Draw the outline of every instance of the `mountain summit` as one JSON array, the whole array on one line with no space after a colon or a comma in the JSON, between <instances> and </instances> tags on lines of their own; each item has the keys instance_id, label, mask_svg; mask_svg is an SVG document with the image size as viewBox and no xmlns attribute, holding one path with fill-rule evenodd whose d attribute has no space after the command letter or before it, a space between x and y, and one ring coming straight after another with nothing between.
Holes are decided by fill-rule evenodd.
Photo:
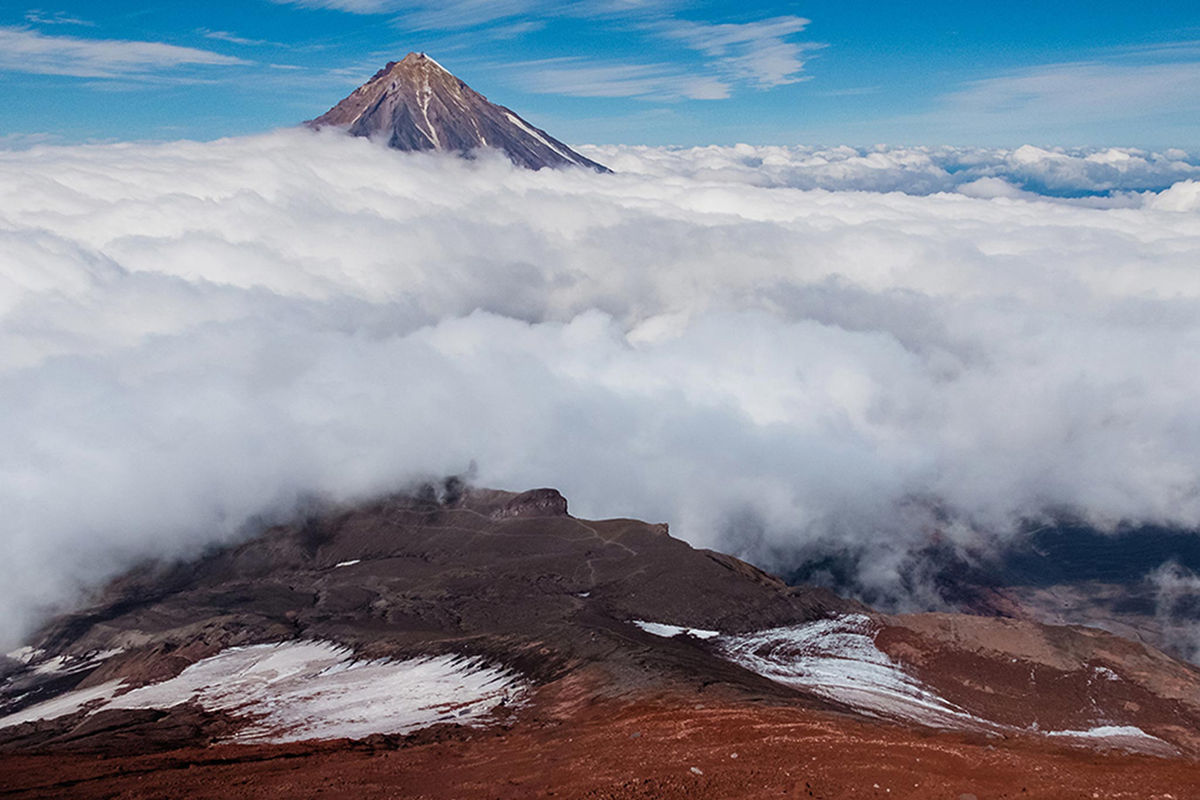
<instances>
[{"instance_id":1,"label":"mountain summit","mask_svg":"<svg viewBox=\"0 0 1200 800\"><path fill-rule=\"evenodd\" d=\"M409 53L402 61L389 63L367 82L323 115L306 123L317 128L329 126L345 128L353 135L386 140L389 147L406 151L437 150L464 153L483 147L502 150L514 164L535 170L545 167L582 166L601 172L610 172L609 168L588 159L529 123L507 108L491 103L424 53Z\"/></svg>"}]
</instances>

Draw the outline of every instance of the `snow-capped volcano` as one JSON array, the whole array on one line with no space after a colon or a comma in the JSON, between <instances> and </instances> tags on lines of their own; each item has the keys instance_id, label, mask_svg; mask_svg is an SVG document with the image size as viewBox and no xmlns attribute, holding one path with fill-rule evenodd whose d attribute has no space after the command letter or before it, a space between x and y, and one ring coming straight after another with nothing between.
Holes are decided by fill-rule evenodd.
<instances>
[{"instance_id":1,"label":"snow-capped volcano","mask_svg":"<svg viewBox=\"0 0 1200 800\"><path fill-rule=\"evenodd\" d=\"M582 166L601 172L610 172L606 167L588 159L524 120L510 109L492 103L424 53L409 53L402 61L389 63L367 82L323 115L306 123L314 127L343 127L352 135L384 140L390 147L402 150L436 150L464 153L480 148L491 148L503 151L514 164L532 169L547 167Z\"/></svg>"}]
</instances>

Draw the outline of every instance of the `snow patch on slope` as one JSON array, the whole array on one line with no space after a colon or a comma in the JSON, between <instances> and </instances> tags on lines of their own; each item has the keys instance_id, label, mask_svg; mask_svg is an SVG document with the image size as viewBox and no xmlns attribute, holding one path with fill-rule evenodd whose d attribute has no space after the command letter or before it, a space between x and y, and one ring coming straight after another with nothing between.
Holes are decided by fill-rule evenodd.
<instances>
[{"instance_id":1,"label":"snow patch on slope","mask_svg":"<svg viewBox=\"0 0 1200 800\"><path fill-rule=\"evenodd\" d=\"M946 701L907 673L874 645L875 624L866 615L850 615L796 626L779 627L747 634L729 634L638 620L632 623L655 636L672 637L686 634L702 639L713 639L720 654L743 667L779 683L812 692L872 715L898 718L934 727L965 728L992 728L996 726Z\"/></svg>"},{"instance_id":2,"label":"snow patch on slope","mask_svg":"<svg viewBox=\"0 0 1200 800\"><path fill-rule=\"evenodd\" d=\"M700 639L707 639L714 638L720 635L719 631L683 627L634 619L631 623L650 634L666 638L670 638L685 634Z\"/></svg>"},{"instance_id":3,"label":"snow patch on slope","mask_svg":"<svg viewBox=\"0 0 1200 800\"><path fill-rule=\"evenodd\" d=\"M506 117L514 124L555 153L573 163L578 163L577 159L566 153L556 146L537 130L528 125L518 117L511 113L506 113Z\"/></svg>"},{"instance_id":4,"label":"snow patch on slope","mask_svg":"<svg viewBox=\"0 0 1200 800\"><path fill-rule=\"evenodd\" d=\"M439 723L477 724L498 708L521 695L525 687L516 674L472 658L452 655L404 660L356 660L350 650L327 642L290 642L230 648L190 666L175 678L119 694L119 680L88 689L74 691L0 719L0 727L73 714L90 705L89 712L110 709L165 709L192 701L208 711L226 711L251 721L232 740L240 742L290 742L311 739L360 738L376 733L400 734Z\"/></svg>"},{"instance_id":5,"label":"snow patch on slope","mask_svg":"<svg viewBox=\"0 0 1200 800\"><path fill-rule=\"evenodd\" d=\"M40 655L42 651L28 645L26 645L5 653L6 658L25 664L29 664Z\"/></svg>"},{"instance_id":6,"label":"snow patch on slope","mask_svg":"<svg viewBox=\"0 0 1200 800\"><path fill-rule=\"evenodd\" d=\"M1113 726L1100 726L1085 730L1046 731L1045 735L1055 737L1086 738L1101 739L1126 738L1161 740L1134 726Z\"/></svg>"},{"instance_id":7,"label":"snow patch on slope","mask_svg":"<svg viewBox=\"0 0 1200 800\"><path fill-rule=\"evenodd\" d=\"M751 671L784 685L804 690L851 707L867 715L901 720L933 728L1022 733L1050 736L1078 745L1097 746L1157 754L1177 753L1173 745L1134 726L1101 725L1085 730L1041 731L1036 729L1018 729L982 718L940 696L936 691L908 673L874 644L878 626L866 615L854 614L798 625L769 629L746 634L727 634L635 619L632 624L649 633L667 638L686 635L711 641L718 654ZM1108 680L1121 679L1105 667L1096 667L1096 674Z\"/></svg>"},{"instance_id":8,"label":"snow patch on slope","mask_svg":"<svg viewBox=\"0 0 1200 800\"><path fill-rule=\"evenodd\" d=\"M114 680L96 686L64 693L45 701L28 707L9 715L0 718L0 729L38 720L51 719L74 714L90 706L104 707L120 687L121 680Z\"/></svg>"},{"instance_id":9,"label":"snow patch on slope","mask_svg":"<svg viewBox=\"0 0 1200 800\"><path fill-rule=\"evenodd\" d=\"M718 641L721 653L739 665L784 685L800 688L848 705L869 714L902 719L933 727L960 728L994 728L994 724L973 715L939 696L906 672L874 645L875 624L865 615L849 615L796 626L781 627L747 634L720 637Z\"/></svg>"},{"instance_id":10,"label":"snow patch on slope","mask_svg":"<svg viewBox=\"0 0 1200 800\"><path fill-rule=\"evenodd\" d=\"M1083 744L1158 755L1173 755L1178 753L1178 749L1167 741L1148 733L1136 726L1101 725L1085 730L1046 731L1043 735L1067 740L1073 744Z\"/></svg>"},{"instance_id":11,"label":"snow patch on slope","mask_svg":"<svg viewBox=\"0 0 1200 800\"><path fill-rule=\"evenodd\" d=\"M101 651L95 651L81 655L62 654L36 664L33 669L34 673L42 675L65 674L71 674L95 668L108 659L124 651L120 648ZM34 664L33 659L25 663Z\"/></svg>"},{"instance_id":12,"label":"snow patch on slope","mask_svg":"<svg viewBox=\"0 0 1200 800\"><path fill-rule=\"evenodd\" d=\"M516 675L470 658L447 656L396 661L387 660L355 661L350 651L324 642L300 642L232 648L192 665L176 678L129 692L113 701L111 708L166 708L192 699L207 710L232 712L255 719L234 738L241 742L285 742L309 739L358 738L375 733L403 733L441 722L476 723L518 691Z\"/></svg>"},{"instance_id":13,"label":"snow patch on slope","mask_svg":"<svg viewBox=\"0 0 1200 800\"><path fill-rule=\"evenodd\" d=\"M432 57L425 53L421 53L421 56L431 65L453 77L452 73Z\"/></svg>"}]
</instances>

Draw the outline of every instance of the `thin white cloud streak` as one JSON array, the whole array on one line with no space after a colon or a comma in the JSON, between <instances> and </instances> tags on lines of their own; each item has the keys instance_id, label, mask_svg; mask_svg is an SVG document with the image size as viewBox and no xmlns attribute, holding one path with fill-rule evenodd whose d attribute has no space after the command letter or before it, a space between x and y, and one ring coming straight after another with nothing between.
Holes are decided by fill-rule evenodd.
<instances>
[{"instance_id":1,"label":"thin white cloud streak","mask_svg":"<svg viewBox=\"0 0 1200 800\"><path fill-rule=\"evenodd\" d=\"M139 556L184 552L235 534L249 518L285 508L306 492L347 499L393 488L414 476L460 471L475 460L480 482L512 489L557 485L578 514L669 520L676 535L763 558L796 548L871 548L864 585L897 594L903 563L937 532L964 548L987 548L1024 517L1067 508L1102 526L1122 519L1200 525L1200 425L1195 378L1200 372L1200 201L1193 181L1109 211L1039 199L864 193L851 170L843 192L753 185L751 166L709 171L720 151L628 151L627 158L656 168L604 177L583 171L520 172L494 156L472 161L390 152L363 140L290 131L216 143L57 148L0 154L0 501L5 558L0 565L0 639L13 640L46 604L60 603ZM761 152L763 172L789 154ZM745 149L727 148L726 163L749 158Z\"/></svg>"},{"instance_id":2,"label":"thin white cloud streak","mask_svg":"<svg viewBox=\"0 0 1200 800\"><path fill-rule=\"evenodd\" d=\"M68 25L88 27L95 27L96 23L88 20L73 16L61 11L53 12L47 12L37 9L26 11L25 18L29 23L48 25Z\"/></svg>"},{"instance_id":3,"label":"thin white cloud streak","mask_svg":"<svg viewBox=\"0 0 1200 800\"><path fill-rule=\"evenodd\" d=\"M746 23L716 24L670 18L654 11L652 6L641 11L648 19L637 26L652 38L669 40L704 56L703 64L693 65L694 55L679 63L661 62L652 63L589 59L573 56L499 65L495 68L511 73L513 82L529 92L583 97L618 97L657 101L727 99L738 85L768 89L808 79L799 75L805 65L804 53L823 45L791 42L785 39L805 29L810 20L789 16ZM455 18L465 25L473 18L469 11L460 14L452 9L440 9L417 27L447 28ZM404 17L403 24L412 24L415 16Z\"/></svg>"},{"instance_id":4,"label":"thin white cloud streak","mask_svg":"<svg viewBox=\"0 0 1200 800\"><path fill-rule=\"evenodd\" d=\"M505 39L540 29L555 17L621 22L621 29L613 33L627 37L636 33L655 40L668 40L705 57L699 68L689 53L685 63L619 61L568 56L494 67L513 73L513 81L529 92L584 97L615 97L662 101L685 99L716 100L728 98L736 84L768 89L808 79L798 74L803 70L806 53L823 45L788 41L790 37L804 30L810 21L801 17L783 16L744 23L711 23L673 18L668 12L672 3L595 0L553 3L538 0L458 0L436 3L419 0L273 0L278 3L362 14L393 14L396 28L413 31L469 31L471 35Z\"/></svg>"},{"instance_id":5,"label":"thin white cloud streak","mask_svg":"<svg viewBox=\"0 0 1200 800\"><path fill-rule=\"evenodd\" d=\"M627 2L623 0L564 0L558 3L547 0L447 0L441 3L430 0L271 0L275 3L313 9L326 9L366 15L394 14L402 27L415 30L449 30L471 27L521 16L531 16L541 19L557 17L594 18L614 18L659 16L671 3L667 0L645 0L641 2Z\"/></svg>"},{"instance_id":6,"label":"thin white cloud streak","mask_svg":"<svg viewBox=\"0 0 1200 800\"><path fill-rule=\"evenodd\" d=\"M1033 120L1042 131L1070 126L1146 118L1160 118L1166 115L1194 112L1200 108L1200 61L1142 64L1090 62L1047 65L974 82L941 98L941 108L927 116L929 121L941 120L949 128L979 129L989 126L1003 130L1023 130Z\"/></svg>"},{"instance_id":7,"label":"thin white cloud streak","mask_svg":"<svg viewBox=\"0 0 1200 800\"><path fill-rule=\"evenodd\" d=\"M451 30L477 26L537 13L542 4L528 0L453 0L453 2L429 3L410 3L411 9L396 21L401 27L414 30ZM544 13L553 12L558 6L550 6L548 10L543 6L540 10Z\"/></svg>"},{"instance_id":8,"label":"thin white cloud streak","mask_svg":"<svg viewBox=\"0 0 1200 800\"><path fill-rule=\"evenodd\" d=\"M231 32L219 30L212 30L205 28L201 28L196 31L205 38L226 42L243 46L254 46L269 45L282 46L277 43L271 42L267 40L246 38Z\"/></svg>"},{"instance_id":9,"label":"thin white cloud streak","mask_svg":"<svg viewBox=\"0 0 1200 800\"><path fill-rule=\"evenodd\" d=\"M787 38L804 30L811 23L808 19L792 16L783 16L754 22L717 24L675 19L654 26L661 36L676 41L707 56L721 73L734 80L748 82L762 90L797 82L804 79L798 75L805 65L804 53L820 46L815 44L790 42Z\"/></svg>"},{"instance_id":10,"label":"thin white cloud streak","mask_svg":"<svg viewBox=\"0 0 1200 800\"><path fill-rule=\"evenodd\" d=\"M155 42L81 38L68 36L48 36L36 31L17 27L0 27L0 71L96 78L136 78L185 66L222 66L243 65L251 63L242 59L204 50Z\"/></svg>"},{"instance_id":11,"label":"thin white cloud streak","mask_svg":"<svg viewBox=\"0 0 1200 800\"><path fill-rule=\"evenodd\" d=\"M408 4L400 0L273 0L271 1L281 5L292 5L312 9L321 9L341 11L358 14L379 14L392 12Z\"/></svg>"},{"instance_id":12,"label":"thin white cloud streak","mask_svg":"<svg viewBox=\"0 0 1200 800\"><path fill-rule=\"evenodd\" d=\"M682 99L715 100L728 98L732 87L716 78L694 73L673 64L594 63L570 57L517 63L505 66L524 90L537 93L585 97L628 97L649 100L666 101Z\"/></svg>"},{"instance_id":13,"label":"thin white cloud streak","mask_svg":"<svg viewBox=\"0 0 1200 800\"><path fill-rule=\"evenodd\" d=\"M1191 39L1145 44L1130 45L1113 47L1108 50L1109 55L1120 58L1144 60L1149 59L1164 60L1194 59L1200 56L1200 39Z\"/></svg>"}]
</instances>

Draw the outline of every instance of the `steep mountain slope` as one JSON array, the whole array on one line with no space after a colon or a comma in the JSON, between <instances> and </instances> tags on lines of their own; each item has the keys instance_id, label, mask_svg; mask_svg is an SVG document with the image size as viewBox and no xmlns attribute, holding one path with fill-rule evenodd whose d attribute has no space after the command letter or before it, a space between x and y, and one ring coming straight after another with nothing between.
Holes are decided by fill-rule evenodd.
<instances>
[{"instance_id":1,"label":"steep mountain slope","mask_svg":"<svg viewBox=\"0 0 1200 800\"><path fill-rule=\"evenodd\" d=\"M514 164L536 170L546 167L582 166L600 172L610 172L606 167L588 159L529 123L507 108L491 103L424 53L409 53L402 61L389 63L367 82L323 115L306 123L314 127L342 127L351 134L385 141L389 147L407 151L436 150L467 154L478 147L502 150Z\"/></svg>"}]
</instances>

